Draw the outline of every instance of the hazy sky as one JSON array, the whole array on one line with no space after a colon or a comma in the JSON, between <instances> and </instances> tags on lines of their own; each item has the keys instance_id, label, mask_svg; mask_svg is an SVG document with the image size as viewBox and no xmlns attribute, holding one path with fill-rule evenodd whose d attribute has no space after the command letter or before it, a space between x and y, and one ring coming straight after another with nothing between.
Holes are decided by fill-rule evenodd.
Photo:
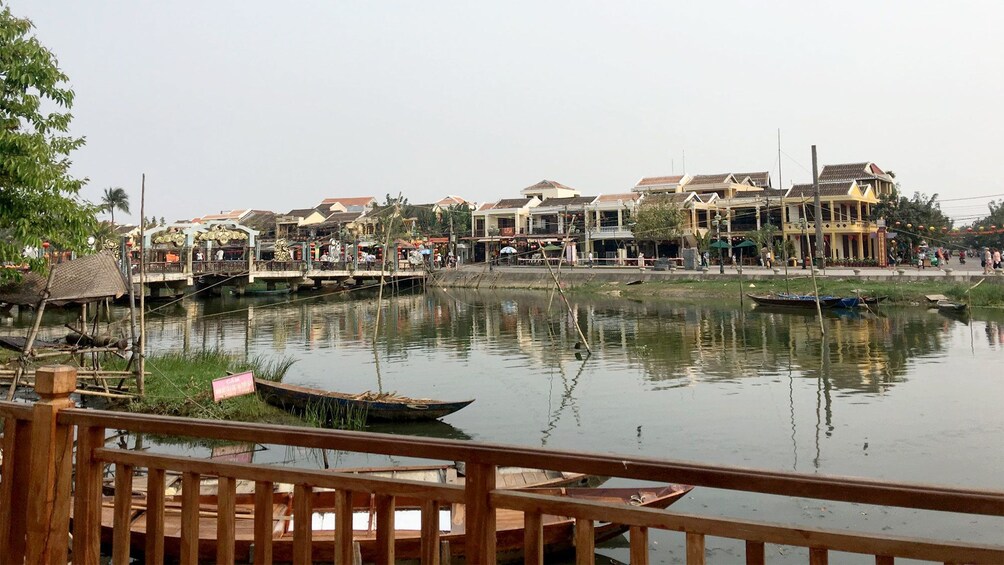
<instances>
[{"instance_id":1,"label":"hazy sky","mask_svg":"<svg viewBox=\"0 0 1004 565\"><path fill-rule=\"evenodd\" d=\"M1004 35L1004 2L805 2L390 2L185 2L9 0L15 14L33 19L39 39L56 53L76 92L74 133L88 137L86 146L74 155L75 173L91 179L84 196L95 201L107 186L122 186L131 194L133 218L138 217L140 174L147 173L147 214L175 219L246 207L283 211L316 205L323 197L404 194L415 204L454 194L479 202L518 195L518 191L546 177L593 194L628 191L640 177L684 172L693 174L769 170L778 186L777 130L781 129L783 186L811 180L810 144L817 144L821 164L870 160L896 173L905 191L937 192L944 199L1004 193L1000 167L1004 138ZM956 216L984 214L986 199L946 202L943 209Z\"/></svg>"}]
</instances>

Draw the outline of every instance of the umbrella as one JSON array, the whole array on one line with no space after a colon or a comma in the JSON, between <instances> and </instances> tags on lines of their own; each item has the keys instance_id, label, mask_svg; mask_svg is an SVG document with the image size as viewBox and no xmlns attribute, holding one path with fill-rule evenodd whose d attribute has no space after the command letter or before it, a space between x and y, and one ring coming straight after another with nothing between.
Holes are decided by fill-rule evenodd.
<instances>
[{"instance_id":1,"label":"umbrella","mask_svg":"<svg viewBox=\"0 0 1004 565\"><path fill-rule=\"evenodd\" d=\"M731 247L729 243L725 241L721 240L717 240L710 245L711 248L718 249L727 249Z\"/></svg>"},{"instance_id":2,"label":"umbrella","mask_svg":"<svg viewBox=\"0 0 1004 565\"><path fill-rule=\"evenodd\" d=\"M542 251L552 252L557 251L561 251L562 247L556 245L550 244L542 248Z\"/></svg>"},{"instance_id":3,"label":"umbrella","mask_svg":"<svg viewBox=\"0 0 1004 565\"><path fill-rule=\"evenodd\" d=\"M432 254L432 250L430 249L422 249L418 252L422 255L430 255Z\"/></svg>"},{"instance_id":4,"label":"umbrella","mask_svg":"<svg viewBox=\"0 0 1004 565\"><path fill-rule=\"evenodd\" d=\"M740 243L735 245L734 247L739 248L756 247L756 243L752 241L747 239Z\"/></svg>"},{"instance_id":5,"label":"umbrella","mask_svg":"<svg viewBox=\"0 0 1004 565\"><path fill-rule=\"evenodd\" d=\"M516 249L510 246L506 246L500 250L501 255L502 254L513 254L518 253Z\"/></svg>"}]
</instances>

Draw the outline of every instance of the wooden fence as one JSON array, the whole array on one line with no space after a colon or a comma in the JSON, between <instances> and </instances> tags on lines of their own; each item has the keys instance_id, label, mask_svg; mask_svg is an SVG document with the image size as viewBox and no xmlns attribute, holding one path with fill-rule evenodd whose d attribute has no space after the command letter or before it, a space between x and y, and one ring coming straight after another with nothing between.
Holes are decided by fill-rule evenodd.
<instances>
[{"instance_id":1,"label":"wooden fence","mask_svg":"<svg viewBox=\"0 0 1004 565\"><path fill-rule=\"evenodd\" d=\"M306 564L322 558L343 564L353 564L352 493L372 495L376 510L376 549L372 559L379 564L395 562L395 504L402 499L421 507L421 563L440 564L439 506L464 503L467 532L463 543L468 563L496 563L495 510L512 509L525 513L525 563L543 563L543 516L567 516L575 519L575 550L578 564L594 562L593 530L596 520L629 526L631 563L648 564L648 531L653 528L685 533L687 564L704 564L707 535L745 541L747 563L765 563L765 543L808 547L810 564L825 564L830 550L872 555L877 564L891 564L896 556L946 563L1004 563L1004 546L822 529L599 503L496 488L496 466L514 466L582 472L592 474L806 498L959 513L1004 517L1004 492L713 466L665 460L331 430L153 416L73 408L69 395L77 385L73 367L46 367L37 371L36 390L42 399L32 405L0 401L0 416L4 419L0 481L0 555L5 563L66 563L72 530L74 564L100 564L103 488L106 466L114 466L114 495L111 539L105 539L115 564L129 563L133 474L145 468L147 474L145 562L164 563L164 479L167 472L182 473L180 554L182 563L246 561L269 563L285 556L273 554L273 486L278 483L294 484L292 562ZM148 433L466 462L468 478L462 487L307 469L225 462L104 447L107 429ZM235 539L236 480L254 481L253 543L246 548L250 555L237 554ZM334 489L335 526L333 543L327 547L313 543L311 495L317 489ZM215 517L215 548L200 550L199 536L206 512L198 497L201 478L218 477Z\"/></svg>"}]
</instances>

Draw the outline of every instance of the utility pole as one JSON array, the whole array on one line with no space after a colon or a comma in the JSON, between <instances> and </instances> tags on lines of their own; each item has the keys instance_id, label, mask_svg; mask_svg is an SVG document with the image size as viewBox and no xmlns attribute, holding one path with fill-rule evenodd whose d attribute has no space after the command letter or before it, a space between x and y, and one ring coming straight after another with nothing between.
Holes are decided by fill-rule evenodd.
<instances>
[{"instance_id":1,"label":"utility pole","mask_svg":"<svg viewBox=\"0 0 1004 565\"><path fill-rule=\"evenodd\" d=\"M821 206L818 174L816 146L812 144L812 166L813 180L814 202L814 217L816 241L816 258L817 268L825 269L824 243L822 229L822 210Z\"/></svg>"}]
</instances>

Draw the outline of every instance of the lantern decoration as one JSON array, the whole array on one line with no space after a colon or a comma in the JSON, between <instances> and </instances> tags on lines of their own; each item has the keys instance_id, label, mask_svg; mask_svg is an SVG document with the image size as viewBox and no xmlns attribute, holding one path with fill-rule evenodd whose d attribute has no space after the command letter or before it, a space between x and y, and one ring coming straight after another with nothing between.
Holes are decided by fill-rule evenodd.
<instances>
[{"instance_id":1,"label":"lantern decoration","mask_svg":"<svg viewBox=\"0 0 1004 565\"><path fill-rule=\"evenodd\" d=\"M966 233L971 233L973 232L973 228L971 227L967 227L966 231L968 232Z\"/></svg>"},{"instance_id":2,"label":"lantern decoration","mask_svg":"<svg viewBox=\"0 0 1004 565\"><path fill-rule=\"evenodd\" d=\"M920 230L924 230L925 228L925 226L923 225L919 225L918 228Z\"/></svg>"},{"instance_id":3,"label":"lantern decoration","mask_svg":"<svg viewBox=\"0 0 1004 565\"><path fill-rule=\"evenodd\" d=\"M897 220L895 223L895 226L900 226L901 224L901 222Z\"/></svg>"},{"instance_id":4,"label":"lantern decoration","mask_svg":"<svg viewBox=\"0 0 1004 565\"><path fill-rule=\"evenodd\" d=\"M46 241L42 243L42 247L47 250L50 246L50 242Z\"/></svg>"},{"instance_id":5,"label":"lantern decoration","mask_svg":"<svg viewBox=\"0 0 1004 565\"><path fill-rule=\"evenodd\" d=\"M992 230L994 230L998 227L995 225L991 225L990 228Z\"/></svg>"},{"instance_id":6,"label":"lantern decoration","mask_svg":"<svg viewBox=\"0 0 1004 565\"><path fill-rule=\"evenodd\" d=\"M979 232L984 232L985 230L985 226L979 226Z\"/></svg>"},{"instance_id":7,"label":"lantern decoration","mask_svg":"<svg viewBox=\"0 0 1004 565\"><path fill-rule=\"evenodd\" d=\"M946 233L948 230L948 228L946 227L942 227L942 230L941 228L942 233Z\"/></svg>"},{"instance_id":8,"label":"lantern decoration","mask_svg":"<svg viewBox=\"0 0 1004 565\"><path fill-rule=\"evenodd\" d=\"M911 229L913 227L911 223L907 223L906 227L909 229Z\"/></svg>"},{"instance_id":9,"label":"lantern decoration","mask_svg":"<svg viewBox=\"0 0 1004 565\"><path fill-rule=\"evenodd\" d=\"M934 226L930 226L929 229L929 231L933 233L934 231L935 233L936 229Z\"/></svg>"},{"instance_id":10,"label":"lantern decoration","mask_svg":"<svg viewBox=\"0 0 1004 565\"><path fill-rule=\"evenodd\" d=\"M130 248L134 245L133 244L132 240L127 240L126 245L126 246Z\"/></svg>"}]
</instances>

